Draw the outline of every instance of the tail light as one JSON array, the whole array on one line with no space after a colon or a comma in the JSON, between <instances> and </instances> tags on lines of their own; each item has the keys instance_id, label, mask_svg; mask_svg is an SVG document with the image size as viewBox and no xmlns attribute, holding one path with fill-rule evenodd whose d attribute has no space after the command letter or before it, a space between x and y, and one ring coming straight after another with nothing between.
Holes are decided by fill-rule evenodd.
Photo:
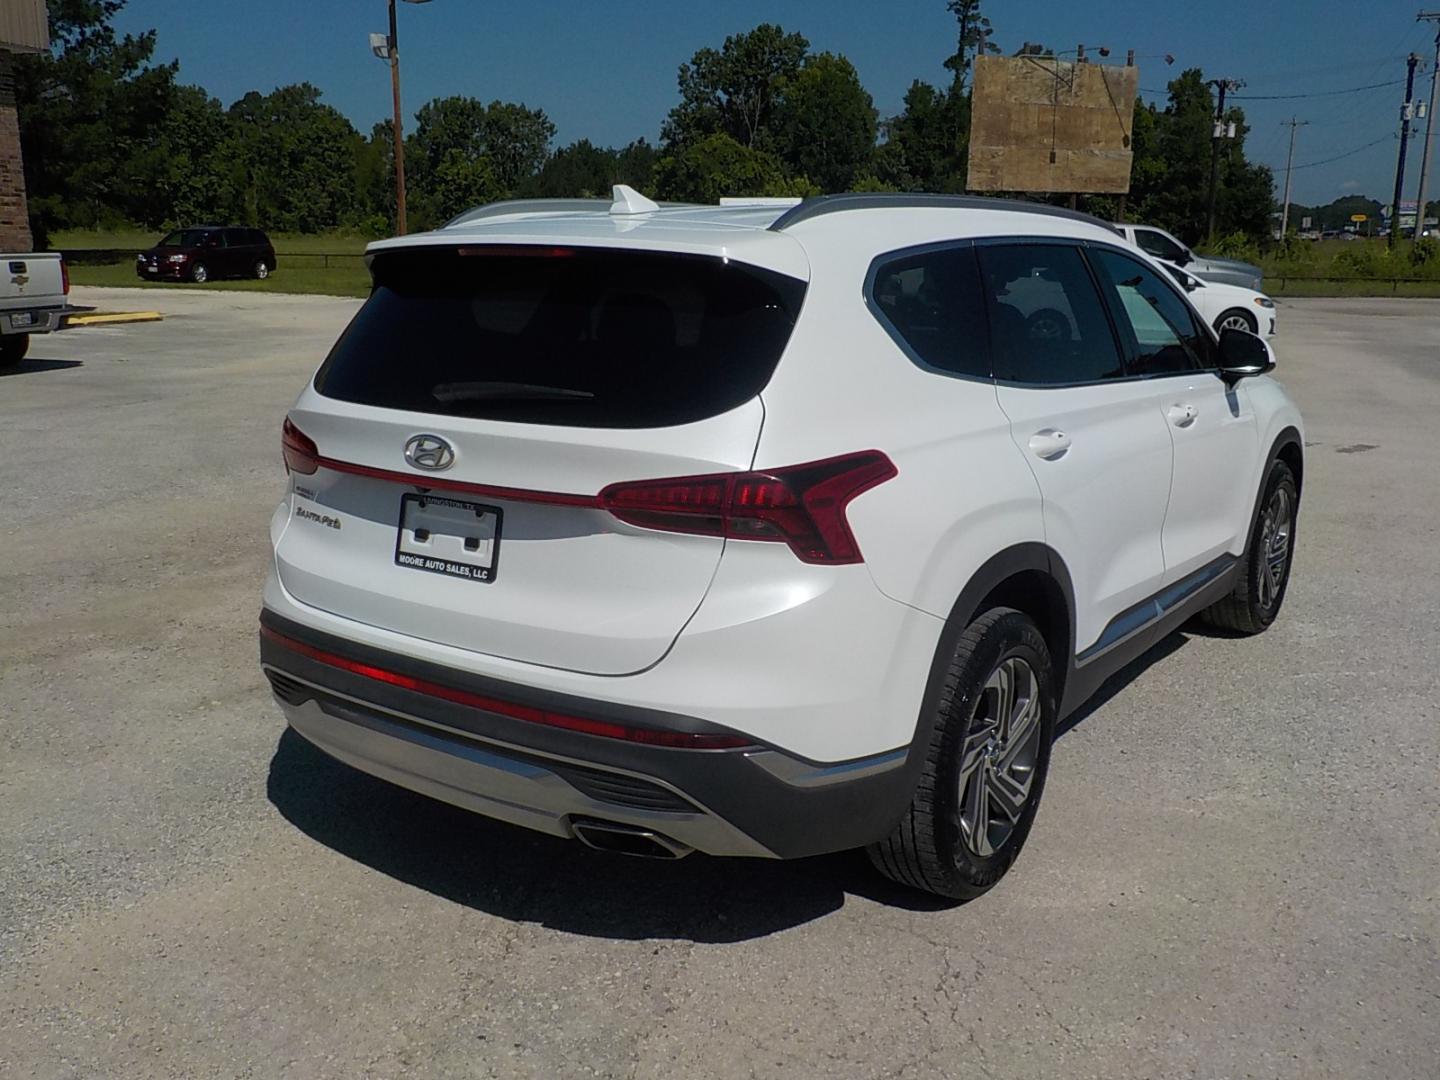
<instances>
[{"instance_id":1,"label":"tail light","mask_svg":"<svg viewBox=\"0 0 1440 1080\"><path fill-rule=\"evenodd\" d=\"M315 474L319 465L319 455L317 445L287 418L284 422L282 430L282 451L287 472L305 475Z\"/></svg>"},{"instance_id":2,"label":"tail light","mask_svg":"<svg viewBox=\"0 0 1440 1080\"><path fill-rule=\"evenodd\" d=\"M68 271L68 267L63 257L60 261L60 268L62 280L62 291L63 295L68 296L70 292L70 280Z\"/></svg>"},{"instance_id":3,"label":"tail light","mask_svg":"<svg viewBox=\"0 0 1440 1080\"><path fill-rule=\"evenodd\" d=\"M622 521L644 528L736 539L785 542L803 562L819 564L850 564L864 561L845 515L845 508L856 496L897 475L898 470L883 452L870 450L815 462L766 471L675 478L611 485L600 492L600 505Z\"/></svg>"}]
</instances>

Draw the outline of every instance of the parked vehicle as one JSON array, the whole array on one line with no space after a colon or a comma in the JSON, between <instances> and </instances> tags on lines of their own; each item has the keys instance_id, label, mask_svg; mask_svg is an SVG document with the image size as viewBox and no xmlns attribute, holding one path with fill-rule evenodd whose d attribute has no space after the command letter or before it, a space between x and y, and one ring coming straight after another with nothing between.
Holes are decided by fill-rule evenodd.
<instances>
[{"instance_id":1,"label":"parked vehicle","mask_svg":"<svg viewBox=\"0 0 1440 1080\"><path fill-rule=\"evenodd\" d=\"M144 280L170 279L199 283L226 277L266 278L276 269L278 262L273 245L263 231L249 228L204 226L176 230L165 237L152 248L136 255L136 274Z\"/></svg>"},{"instance_id":2,"label":"parked vehicle","mask_svg":"<svg viewBox=\"0 0 1440 1080\"><path fill-rule=\"evenodd\" d=\"M1230 328L1240 329L1268 337L1276 333L1276 305L1271 298L1255 290L1218 282L1205 282L1177 266L1166 264L1166 268L1187 293L1190 301L1217 332Z\"/></svg>"},{"instance_id":3,"label":"parked vehicle","mask_svg":"<svg viewBox=\"0 0 1440 1080\"><path fill-rule=\"evenodd\" d=\"M62 329L66 319L70 286L66 265L59 253L0 253L0 265L4 271L0 276L0 369L17 366L26 356L32 335L49 333Z\"/></svg>"},{"instance_id":4,"label":"parked vehicle","mask_svg":"<svg viewBox=\"0 0 1440 1080\"><path fill-rule=\"evenodd\" d=\"M260 663L291 726L324 751L369 773L501 820L626 854L792 857L860 847L892 879L951 898L983 894L1010 868L1035 820L1056 727L1114 673L1195 614L1243 635L1267 629L1285 599L1303 472L1301 416L1269 372L1275 360L1264 339L1229 327L1216 335L1161 266L1100 220L1048 206L948 196L847 195L775 204L662 208L621 186L613 203L538 201L485 206L436 231L370 245L374 290L282 424L289 487L270 524L274 550L261 611Z\"/></svg>"},{"instance_id":5,"label":"parked vehicle","mask_svg":"<svg viewBox=\"0 0 1440 1080\"><path fill-rule=\"evenodd\" d=\"M1258 291L1263 287L1263 272L1260 267L1243 261L1198 255L1167 231L1153 226L1118 224L1118 228L1127 240L1157 259L1178 265L1204 280L1232 284Z\"/></svg>"}]
</instances>

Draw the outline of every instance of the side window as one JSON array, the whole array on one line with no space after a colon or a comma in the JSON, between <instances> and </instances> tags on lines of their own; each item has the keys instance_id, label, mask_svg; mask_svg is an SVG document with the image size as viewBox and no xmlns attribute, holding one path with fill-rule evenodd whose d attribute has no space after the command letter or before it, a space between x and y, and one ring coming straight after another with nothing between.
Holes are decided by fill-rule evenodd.
<instances>
[{"instance_id":1,"label":"side window","mask_svg":"<svg viewBox=\"0 0 1440 1080\"><path fill-rule=\"evenodd\" d=\"M985 308L973 246L966 246L898 254L877 260L870 299L882 322L926 365L954 374L985 378L992 377Z\"/></svg>"},{"instance_id":2,"label":"side window","mask_svg":"<svg viewBox=\"0 0 1440 1080\"><path fill-rule=\"evenodd\" d=\"M1101 248L1092 248L1091 253L1100 274L1115 291L1125 318L1122 333L1128 329L1133 338L1135 353L1134 374L1150 376L1189 372L1207 367L1208 337L1198 325L1188 305L1170 284L1142 263L1119 252Z\"/></svg>"},{"instance_id":3,"label":"side window","mask_svg":"<svg viewBox=\"0 0 1440 1080\"><path fill-rule=\"evenodd\" d=\"M1170 261L1177 261L1181 259L1184 253L1183 249L1174 241L1164 234L1154 230L1136 228L1137 245L1149 254L1160 259Z\"/></svg>"},{"instance_id":4,"label":"side window","mask_svg":"<svg viewBox=\"0 0 1440 1080\"><path fill-rule=\"evenodd\" d=\"M216 231L212 234L215 246L219 248L227 248L232 246L230 236L230 230L221 229Z\"/></svg>"},{"instance_id":5,"label":"side window","mask_svg":"<svg viewBox=\"0 0 1440 1080\"><path fill-rule=\"evenodd\" d=\"M998 378L1034 385L1061 385L1093 382L1125 376L1121 355L1106 314L1104 304L1079 249L1069 245L1014 244L977 247L988 304L996 374Z\"/></svg>"}]
</instances>

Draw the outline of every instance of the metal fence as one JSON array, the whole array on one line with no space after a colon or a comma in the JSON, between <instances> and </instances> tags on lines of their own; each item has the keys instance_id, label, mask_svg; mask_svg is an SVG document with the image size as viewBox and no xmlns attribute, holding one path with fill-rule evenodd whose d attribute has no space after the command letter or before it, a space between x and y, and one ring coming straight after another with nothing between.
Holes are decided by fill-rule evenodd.
<instances>
[{"instance_id":1,"label":"metal fence","mask_svg":"<svg viewBox=\"0 0 1440 1080\"><path fill-rule=\"evenodd\" d=\"M1391 295L1398 295L1402 285L1429 286L1440 296L1440 277L1356 277L1268 274L1263 281L1265 290L1278 295L1285 293L1291 283L1300 285L1303 291L1310 292L1306 286L1313 285L1321 287L1340 285L1379 287L1388 287Z\"/></svg>"}]
</instances>

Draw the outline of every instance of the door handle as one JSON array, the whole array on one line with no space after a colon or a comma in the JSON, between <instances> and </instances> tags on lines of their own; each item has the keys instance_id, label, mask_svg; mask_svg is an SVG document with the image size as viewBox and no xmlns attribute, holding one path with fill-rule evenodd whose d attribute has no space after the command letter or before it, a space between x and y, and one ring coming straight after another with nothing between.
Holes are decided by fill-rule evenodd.
<instances>
[{"instance_id":1,"label":"door handle","mask_svg":"<svg viewBox=\"0 0 1440 1080\"><path fill-rule=\"evenodd\" d=\"M1047 428L1040 431L1031 436L1028 445L1032 453L1045 460L1054 460L1064 455L1070 447L1071 441L1069 436L1065 432Z\"/></svg>"},{"instance_id":2,"label":"door handle","mask_svg":"<svg viewBox=\"0 0 1440 1080\"><path fill-rule=\"evenodd\" d=\"M1167 417L1174 426L1184 428L1193 424L1198 415L1197 409L1192 405L1174 404L1167 409Z\"/></svg>"}]
</instances>

